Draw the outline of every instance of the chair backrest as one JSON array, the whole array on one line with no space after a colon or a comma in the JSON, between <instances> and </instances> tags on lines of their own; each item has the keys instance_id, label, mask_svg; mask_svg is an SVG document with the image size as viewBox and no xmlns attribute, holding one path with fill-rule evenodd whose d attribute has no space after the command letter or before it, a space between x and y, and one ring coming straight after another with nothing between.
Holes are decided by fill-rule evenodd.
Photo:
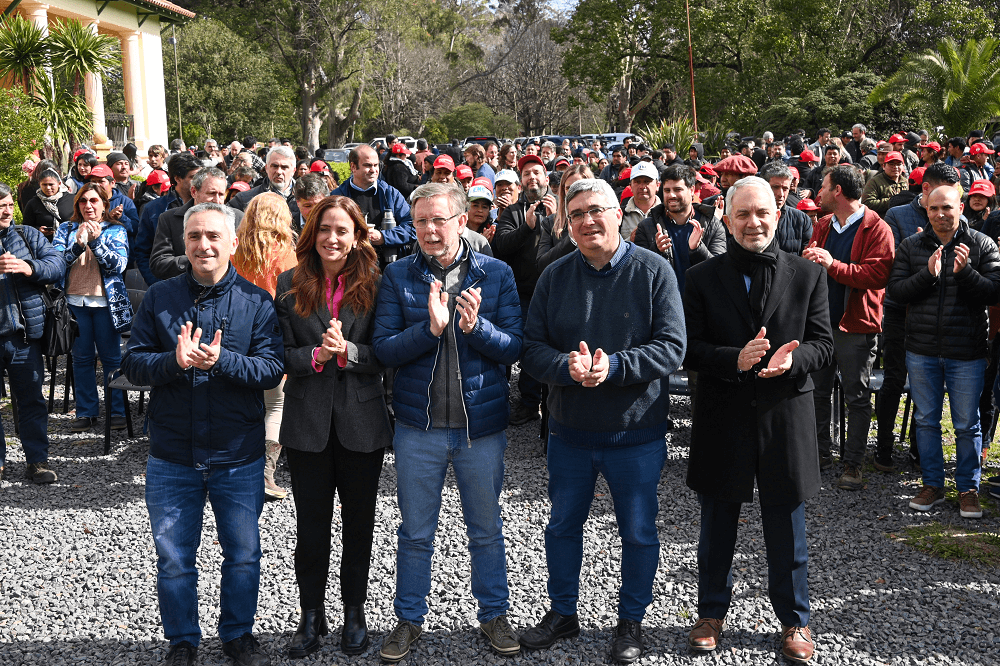
<instances>
[{"instance_id":1,"label":"chair backrest","mask_svg":"<svg viewBox=\"0 0 1000 666\"><path fill-rule=\"evenodd\" d=\"M144 298L145 290L132 289L130 288L127 290L133 314L137 312L142 299Z\"/></svg>"},{"instance_id":2,"label":"chair backrest","mask_svg":"<svg viewBox=\"0 0 1000 666\"><path fill-rule=\"evenodd\" d=\"M125 273L124 280L126 288L130 290L136 290L144 292L148 289L148 287L141 273L138 269L133 268L127 270Z\"/></svg>"}]
</instances>

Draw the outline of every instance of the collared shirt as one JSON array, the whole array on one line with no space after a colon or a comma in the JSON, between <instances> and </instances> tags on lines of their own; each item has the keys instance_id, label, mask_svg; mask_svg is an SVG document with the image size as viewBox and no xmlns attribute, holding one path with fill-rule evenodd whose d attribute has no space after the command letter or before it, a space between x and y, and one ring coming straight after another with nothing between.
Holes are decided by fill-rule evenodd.
<instances>
[{"instance_id":1,"label":"collared shirt","mask_svg":"<svg viewBox=\"0 0 1000 666\"><path fill-rule=\"evenodd\" d=\"M839 234L843 233L853 224L863 218L866 210L866 206L862 206L859 210L847 218L842 226L834 213L831 222L831 228Z\"/></svg>"},{"instance_id":2,"label":"collared shirt","mask_svg":"<svg viewBox=\"0 0 1000 666\"><path fill-rule=\"evenodd\" d=\"M370 187L366 188L362 188L355 184L355 183L352 177L349 181L351 187L355 190L359 192L367 192L373 189L377 189L378 180L375 181Z\"/></svg>"},{"instance_id":3,"label":"collared shirt","mask_svg":"<svg viewBox=\"0 0 1000 666\"><path fill-rule=\"evenodd\" d=\"M581 256L586 264L590 267L601 272L610 270L617 266L622 260L626 252L628 241L625 241L619 238L619 243L616 251L607 265L600 269L597 269L581 252Z\"/></svg>"}]
</instances>

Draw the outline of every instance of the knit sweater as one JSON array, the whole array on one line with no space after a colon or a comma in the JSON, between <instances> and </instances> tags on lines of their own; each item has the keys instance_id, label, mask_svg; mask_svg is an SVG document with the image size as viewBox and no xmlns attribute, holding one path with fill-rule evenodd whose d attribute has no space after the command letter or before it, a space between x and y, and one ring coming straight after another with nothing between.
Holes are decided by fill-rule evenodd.
<instances>
[{"instance_id":1,"label":"knit sweater","mask_svg":"<svg viewBox=\"0 0 1000 666\"><path fill-rule=\"evenodd\" d=\"M551 264L538 280L526 323L522 369L549 386L550 429L577 446L589 448L639 445L664 435L669 404L666 378L680 366L686 351L685 325L683 309L673 269L662 257L626 241L626 253L620 262L598 271L588 264L577 250ZM579 349L580 342L585 340L592 354L599 348L609 355L610 370L605 381L593 388L582 387L569 376L568 354Z\"/></svg>"}]
</instances>

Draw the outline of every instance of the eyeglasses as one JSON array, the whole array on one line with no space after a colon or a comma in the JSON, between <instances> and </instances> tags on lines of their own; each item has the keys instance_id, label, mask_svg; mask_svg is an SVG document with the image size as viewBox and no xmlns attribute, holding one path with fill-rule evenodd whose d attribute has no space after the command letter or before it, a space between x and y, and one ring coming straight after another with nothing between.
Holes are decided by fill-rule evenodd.
<instances>
[{"instance_id":1,"label":"eyeglasses","mask_svg":"<svg viewBox=\"0 0 1000 666\"><path fill-rule=\"evenodd\" d=\"M583 211L576 211L568 214L568 217L572 223L577 224L582 223L588 215L592 219L596 219L603 216L603 213L613 208L611 205L606 207L596 207Z\"/></svg>"},{"instance_id":2,"label":"eyeglasses","mask_svg":"<svg viewBox=\"0 0 1000 666\"><path fill-rule=\"evenodd\" d=\"M414 227L418 229L423 229L430 225L432 225L437 228L444 226L449 221L459 216L462 213L458 213L446 218L440 218L440 217L428 219L416 219L412 222Z\"/></svg>"}]
</instances>

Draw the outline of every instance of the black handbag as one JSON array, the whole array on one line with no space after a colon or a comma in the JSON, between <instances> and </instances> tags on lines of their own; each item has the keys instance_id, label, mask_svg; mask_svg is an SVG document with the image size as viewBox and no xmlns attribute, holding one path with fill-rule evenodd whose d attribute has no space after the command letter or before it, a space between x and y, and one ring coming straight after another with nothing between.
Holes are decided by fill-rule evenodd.
<instances>
[{"instance_id":1,"label":"black handbag","mask_svg":"<svg viewBox=\"0 0 1000 666\"><path fill-rule=\"evenodd\" d=\"M45 312L43 334L40 342L43 355L51 358L68 354L72 349L73 344L79 333L79 326L69 307L65 294L54 291L50 291L49 287L43 286L41 290L42 299L45 306ZM16 229L33 259L36 258L26 238L22 228L17 225Z\"/></svg>"}]
</instances>

